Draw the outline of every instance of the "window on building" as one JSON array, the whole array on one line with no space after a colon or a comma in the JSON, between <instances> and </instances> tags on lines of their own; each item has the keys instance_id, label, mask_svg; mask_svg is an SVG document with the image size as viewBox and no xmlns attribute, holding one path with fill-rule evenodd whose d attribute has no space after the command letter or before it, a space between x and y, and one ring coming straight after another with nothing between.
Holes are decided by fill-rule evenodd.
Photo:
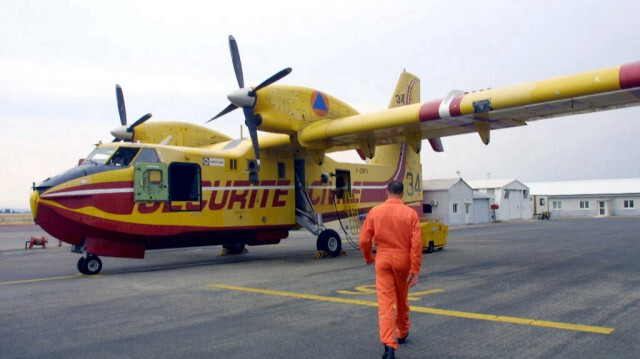
<instances>
[{"instance_id":1,"label":"window on building","mask_svg":"<svg viewBox=\"0 0 640 359\"><path fill-rule=\"evenodd\" d=\"M453 205L453 213L457 213L458 211L458 205L459 204L455 203Z\"/></svg>"},{"instance_id":2,"label":"window on building","mask_svg":"<svg viewBox=\"0 0 640 359\"><path fill-rule=\"evenodd\" d=\"M539 204L540 206L544 206L545 204L545 200L544 198L540 198L539 200Z\"/></svg>"},{"instance_id":3,"label":"window on building","mask_svg":"<svg viewBox=\"0 0 640 359\"><path fill-rule=\"evenodd\" d=\"M553 209L562 209L562 202L560 201L553 201L552 203Z\"/></svg>"},{"instance_id":4,"label":"window on building","mask_svg":"<svg viewBox=\"0 0 640 359\"><path fill-rule=\"evenodd\" d=\"M624 200L624 208L627 209L631 209L635 208L635 201L633 200Z\"/></svg>"},{"instance_id":5,"label":"window on building","mask_svg":"<svg viewBox=\"0 0 640 359\"><path fill-rule=\"evenodd\" d=\"M591 208L589 206L589 201L580 201L580 209L587 209Z\"/></svg>"}]
</instances>

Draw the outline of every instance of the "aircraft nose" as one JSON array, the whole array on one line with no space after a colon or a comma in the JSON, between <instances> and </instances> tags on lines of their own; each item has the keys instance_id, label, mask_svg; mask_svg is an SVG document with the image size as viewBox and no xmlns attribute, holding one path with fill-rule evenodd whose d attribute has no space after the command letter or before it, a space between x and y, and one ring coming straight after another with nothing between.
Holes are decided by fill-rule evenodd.
<instances>
[{"instance_id":1,"label":"aircraft nose","mask_svg":"<svg viewBox=\"0 0 640 359\"><path fill-rule=\"evenodd\" d=\"M36 220L37 216L38 205L40 200L39 192L38 191L34 189L31 194L30 199L30 205L33 218Z\"/></svg>"}]
</instances>

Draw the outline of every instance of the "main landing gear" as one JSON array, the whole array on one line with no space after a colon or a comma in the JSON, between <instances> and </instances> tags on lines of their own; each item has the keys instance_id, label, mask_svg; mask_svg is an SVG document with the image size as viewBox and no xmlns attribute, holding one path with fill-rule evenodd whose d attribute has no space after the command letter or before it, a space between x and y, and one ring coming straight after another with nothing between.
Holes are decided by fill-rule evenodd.
<instances>
[{"instance_id":1,"label":"main landing gear","mask_svg":"<svg viewBox=\"0 0 640 359\"><path fill-rule=\"evenodd\" d=\"M319 233L317 240L317 247L318 253L323 252L327 253L330 257L335 257L339 256L342 252L342 246L340 237L337 232L331 229L326 229Z\"/></svg>"},{"instance_id":2,"label":"main landing gear","mask_svg":"<svg viewBox=\"0 0 640 359\"><path fill-rule=\"evenodd\" d=\"M245 243L239 243L235 242L237 243L231 243L225 244L223 245L223 249L220 254L221 255L228 255L226 254L236 255L246 253L248 252L245 246Z\"/></svg>"},{"instance_id":3,"label":"main landing gear","mask_svg":"<svg viewBox=\"0 0 640 359\"><path fill-rule=\"evenodd\" d=\"M102 262L98 256L92 255L88 255L82 257L78 259L77 267L80 273L87 275L95 275L99 274L102 268Z\"/></svg>"}]
</instances>

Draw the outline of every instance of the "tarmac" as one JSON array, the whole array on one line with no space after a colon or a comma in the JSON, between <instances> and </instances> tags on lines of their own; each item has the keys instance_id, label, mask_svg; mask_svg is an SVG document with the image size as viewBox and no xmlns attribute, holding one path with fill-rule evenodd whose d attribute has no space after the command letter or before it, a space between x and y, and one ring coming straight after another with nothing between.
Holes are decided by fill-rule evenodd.
<instances>
[{"instance_id":1,"label":"tarmac","mask_svg":"<svg viewBox=\"0 0 640 359\"><path fill-rule=\"evenodd\" d=\"M49 248L23 249L30 236L49 236L36 226L25 226L0 226L0 358L379 358L384 350L378 340L374 269L365 265L360 253L342 237L346 255L336 258L314 259L316 237L304 231L295 231L279 245L251 247L246 255L220 256L220 246L149 251L143 260L102 257L104 268L99 276L78 275L76 265L79 255L70 252L70 246L49 237ZM397 350L396 358L635 358L640 351L640 218L612 217L608 218L535 220L452 227L444 250L424 255L420 281L411 291L411 329L408 341Z\"/></svg>"}]
</instances>

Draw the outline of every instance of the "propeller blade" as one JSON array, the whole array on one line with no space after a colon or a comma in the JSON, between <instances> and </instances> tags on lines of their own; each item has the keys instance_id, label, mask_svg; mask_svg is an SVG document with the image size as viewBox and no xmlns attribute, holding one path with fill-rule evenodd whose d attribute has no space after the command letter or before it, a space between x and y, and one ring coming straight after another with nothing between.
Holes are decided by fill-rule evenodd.
<instances>
[{"instance_id":1,"label":"propeller blade","mask_svg":"<svg viewBox=\"0 0 640 359\"><path fill-rule=\"evenodd\" d=\"M292 70L291 68L285 68L264 81L255 88L249 92L249 96L255 96L256 92L265 87L275 82L288 75Z\"/></svg>"},{"instance_id":2,"label":"propeller blade","mask_svg":"<svg viewBox=\"0 0 640 359\"><path fill-rule=\"evenodd\" d=\"M242 108L245 115L245 125L247 126L253 146L255 157L259 166L260 158L260 154L257 136L257 128L258 122L252 108Z\"/></svg>"},{"instance_id":3,"label":"propeller blade","mask_svg":"<svg viewBox=\"0 0 640 359\"><path fill-rule=\"evenodd\" d=\"M152 115L151 113L147 113L147 114L143 116L127 128L127 132L132 132L135 127L145 122L152 117Z\"/></svg>"},{"instance_id":4,"label":"propeller blade","mask_svg":"<svg viewBox=\"0 0 640 359\"><path fill-rule=\"evenodd\" d=\"M237 106L232 103L230 104L218 114L206 122L207 123L208 123L220 117L229 113L238 108Z\"/></svg>"},{"instance_id":5,"label":"propeller blade","mask_svg":"<svg viewBox=\"0 0 640 359\"><path fill-rule=\"evenodd\" d=\"M125 105L123 93L122 89L120 85L116 84L116 93L118 110L120 118L121 124L124 127L127 123L127 119Z\"/></svg>"},{"instance_id":6,"label":"propeller blade","mask_svg":"<svg viewBox=\"0 0 640 359\"><path fill-rule=\"evenodd\" d=\"M239 88L244 88L244 83L243 72L238 48L237 43L234 37L231 34L229 37L229 44L233 65Z\"/></svg>"}]
</instances>

